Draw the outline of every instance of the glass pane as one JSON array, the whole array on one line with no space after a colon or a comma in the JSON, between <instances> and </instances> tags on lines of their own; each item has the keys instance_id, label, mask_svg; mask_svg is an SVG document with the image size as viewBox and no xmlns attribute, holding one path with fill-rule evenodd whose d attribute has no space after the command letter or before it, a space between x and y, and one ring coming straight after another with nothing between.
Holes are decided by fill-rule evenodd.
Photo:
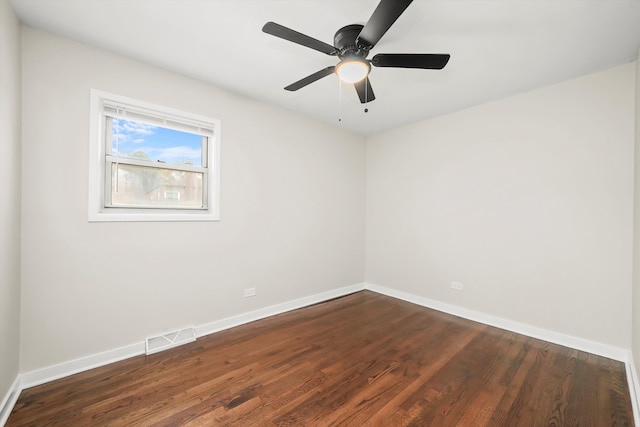
<instances>
[{"instance_id":1,"label":"glass pane","mask_svg":"<svg viewBox=\"0 0 640 427\"><path fill-rule=\"evenodd\" d=\"M169 208L203 208L203 173L171 170L123 164L112 164L111 176L112 182L111 202L113 206L119 206Z\"/></svg>"},{"instance_id":2,"label":"glass pane","mask_svg":"<svg viewBox=\"0 0 640 427\"><path fill-rule=\"evenodd\" d=\"M131 120L125 120L121 118L112 118L112 155L122 157L140 159L173 164L186 164L198 166L203 166L202 153L202 136L195 134L147 124Z\"/></svg>"}]
</instances>

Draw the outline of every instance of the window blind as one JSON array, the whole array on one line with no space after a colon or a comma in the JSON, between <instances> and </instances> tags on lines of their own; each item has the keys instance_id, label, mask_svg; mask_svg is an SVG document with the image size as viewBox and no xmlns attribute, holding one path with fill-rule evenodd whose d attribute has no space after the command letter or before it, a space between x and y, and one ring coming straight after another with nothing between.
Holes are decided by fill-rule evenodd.
<instances>
[{"instance_id":1,"label":"window blind","mask_svg":"<svg viewBox=\"0 0 640 427\"><path fill-rule=\"evenodd\" d=\"M196 120L192 118L165 114L160 115L156 112L114 101L103 100L103 113L107 116L124 120L130 120L144 123L150 125L163 127L199 135L210 137L214 137L214 124Z\"/></svg>"}]
</instances>

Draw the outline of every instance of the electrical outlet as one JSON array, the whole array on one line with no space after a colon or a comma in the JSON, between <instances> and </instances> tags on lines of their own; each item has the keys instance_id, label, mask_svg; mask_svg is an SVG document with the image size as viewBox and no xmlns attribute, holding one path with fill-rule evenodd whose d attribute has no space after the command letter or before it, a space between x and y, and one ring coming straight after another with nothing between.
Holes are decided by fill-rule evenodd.
<instances>
[{"instance_id":1,"label":"electrical outlet","mask_svg":"<svg viewBox=\"0 0 640 427\"><path fill-rule=\"evenodd\" d=\"M256 289L254 288L248 288L244 290L244 297L251 297L256 295Z\"/></svg>"},{"instance_id":2,"label":"electrical outlet","mask_svg":"<svg viewBox=\"0 0 640 427\"><path fill-rule=\"evenodd\" d=\"M451 282L450 286L452 289L459 290L463 290L464 287L462 283L458 282Z\"/></svg>"}]
</instances>

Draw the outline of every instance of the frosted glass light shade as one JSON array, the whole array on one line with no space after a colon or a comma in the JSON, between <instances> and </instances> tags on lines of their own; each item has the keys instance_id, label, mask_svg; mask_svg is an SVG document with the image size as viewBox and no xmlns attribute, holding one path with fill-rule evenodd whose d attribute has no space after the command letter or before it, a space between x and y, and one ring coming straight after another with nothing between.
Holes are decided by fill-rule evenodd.
<instances>
[{"instance_id":1,"label":"frosted glass light shade","mask_svg":"<svg viewBox=\"0 0 640 427\"><path fill-rule=\"evenodd\" d=\"M342 60L336 67L336 73L341 80L348 83L354 83L359 81L365 78L368 74L370 70L370 65L366 61L358 60Z\"/></svg>"}]
</instances>

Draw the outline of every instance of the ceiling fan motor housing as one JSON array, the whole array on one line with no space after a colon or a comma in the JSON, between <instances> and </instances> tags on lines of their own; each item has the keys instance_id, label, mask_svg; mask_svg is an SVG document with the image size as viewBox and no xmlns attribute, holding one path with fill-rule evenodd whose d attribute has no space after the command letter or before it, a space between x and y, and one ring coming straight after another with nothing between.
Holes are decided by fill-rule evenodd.
<instances>
[{"instance_id":1,"label":"ceiling fan motor housing","mask_svg":"<svg viewBox=\"0 0 640 427\"><path fill-rule=\"evenodd\" d=\"M368 51L362 50L357 46L356 41L360 33L364 27L358 24L352 24L341 28L335 33L334 40L334 46L338 51L338 57L342 59L346 57L358 57L364 59L367 55Z\"/></svg>"}]
</instances>

